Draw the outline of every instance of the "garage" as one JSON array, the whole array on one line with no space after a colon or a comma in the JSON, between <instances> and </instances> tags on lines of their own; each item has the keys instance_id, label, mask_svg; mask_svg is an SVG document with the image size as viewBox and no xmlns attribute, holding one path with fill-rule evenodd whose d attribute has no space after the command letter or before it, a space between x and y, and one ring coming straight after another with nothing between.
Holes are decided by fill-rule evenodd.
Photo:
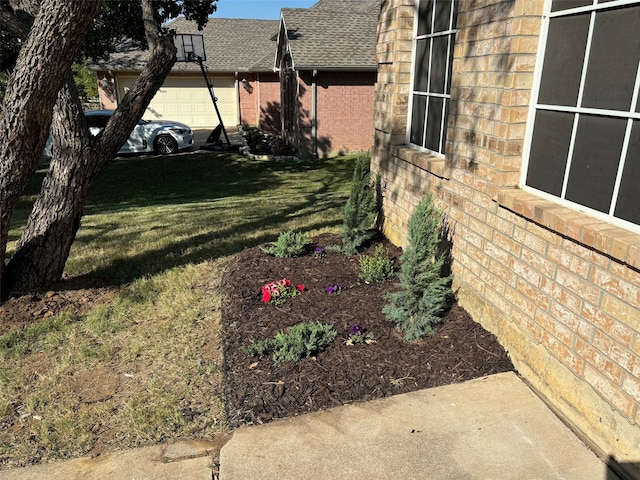
<instances>
[{"instance_id":1,"label":"garage","mask_svg":"<svg viewBox=\"0 0 640 480\"><path fill-rule=\"evenodd\" d=\"M182 122L193 128L214 128L219 122L203 76L172 75L168 77L149 105L143 117L148 120L172 120ZM219 77L213 76L209 79L214 87L214 91L218 100L217 104L224 123L226 127L235 127L238 123L237 96L234 76ZM133 76L117 75L116 80L119 101L138 77Z\"/></svg>"}]
</instances>

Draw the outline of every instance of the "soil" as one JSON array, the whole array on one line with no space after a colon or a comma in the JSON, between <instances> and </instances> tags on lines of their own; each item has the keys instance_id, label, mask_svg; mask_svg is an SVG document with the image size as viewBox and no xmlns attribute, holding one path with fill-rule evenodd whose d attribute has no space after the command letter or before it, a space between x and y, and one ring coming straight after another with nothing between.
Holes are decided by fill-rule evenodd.
<instances>
[{"instance_id":1,"label":"soil","mask_svg":"<svg viewBox=\"0 0 640 480\"><path fill-rule=\"evenodd\" d=\"M473 321L467 312L452 300L432 336L409 342L382 313L384 294L397 288L393 280L382 283L366 284L359 279L359 255L348 257L330 248L341 244L338 236L327 234L315 238L313 247L303 256L292 258L276 258L263 253L260 247L246 249L234 258L224 275L223 326L227 404L230 426L257 424L349 403L369 400L417 390L460 382L514 369L506 353L495 337ZM264 340L300 322L317 322L332 324L339 334L326 350L314 357L295 362L274 363L270 356L251 357L244 351L250 341ZM294 285L304 284L305 292L278 305L262 303L261 285L287 277ZM362 326L375 343L348 346L348 332L353 325ZM401 250L378 237L360 255L373 255L377 243L383 243L398 267ZM343 284L346 289L338 293L327 293L327 285ZM314 247L322 247L326 253L319 259L314 255Z\"/></svg>"},{"instance_id":2,"label":"soil","mask_svg":"<svg viewBox=\"0 0 640 480\"><path fill-rule=\"evenodd\" d=\"M53 286L47 292L39 292L13 297L0 305L0 336L11 330L18 330L64 312L69 312L81 315L96 306L109 303L115 296L117 288L113 286L89 286L80 284L76 282L68 282L62 281Z\"/></svg>"}]
</instances>

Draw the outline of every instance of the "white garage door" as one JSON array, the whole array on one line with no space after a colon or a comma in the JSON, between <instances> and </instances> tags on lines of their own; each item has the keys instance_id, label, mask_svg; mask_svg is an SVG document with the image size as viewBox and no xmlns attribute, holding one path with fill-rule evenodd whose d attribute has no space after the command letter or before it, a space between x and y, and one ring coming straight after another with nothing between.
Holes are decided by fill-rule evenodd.
<instances>
[{"instance_id":1,"label":"white garage door","mask_svg":"<svg viewBox=\"0 0 640 480\"><path fill-rule=\"evenodd\" d=\"M182 122L193 128L214 128L219 122L208 90L204 78L200 76L175 76L168 77L149 105L143 118L149 120L172 120ZM235 127L238 122L238 105L235 87L235 81L233 77L211 77L214 88L214 93L218 100L217 102L225 127ZM137 77L119 76L117 80L119 97L121 99Z\"/></svg>"}]
</instances>

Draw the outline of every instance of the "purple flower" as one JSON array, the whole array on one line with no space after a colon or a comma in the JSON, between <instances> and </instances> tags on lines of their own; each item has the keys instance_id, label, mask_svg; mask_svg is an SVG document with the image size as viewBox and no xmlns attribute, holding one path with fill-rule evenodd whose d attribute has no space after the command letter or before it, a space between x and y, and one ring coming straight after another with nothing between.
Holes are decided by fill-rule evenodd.
<instances>
[{"instance_id":1,"label":"purple flower","mask_svg":"<svg viewBox=\"0 0 640 480\"><path fill-rule=\"evenodd\" d=\"M328 285L326 288L327 293L338 293L344 290L347 290L345 286L341 284L331 284L333 285Z\"/></svg>"},{"instance_id":2,"label":"purple flower","mask_svg":"<svg viewBox=\"0 0 640 480\"><path fill-rule=\"evenodd\" d=\"M361 335L364 333L364 329L361 325L357 324L351 326L348 334L350 337L354 336Z\"/></svg>"}]
</instances>

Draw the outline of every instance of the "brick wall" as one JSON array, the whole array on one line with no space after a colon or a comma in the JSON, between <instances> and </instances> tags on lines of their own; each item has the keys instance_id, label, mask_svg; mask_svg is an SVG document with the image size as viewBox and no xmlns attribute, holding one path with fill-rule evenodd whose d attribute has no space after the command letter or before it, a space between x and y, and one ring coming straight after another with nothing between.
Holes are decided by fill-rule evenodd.
<instances>
[{"instance_id":1,"label":"brick wall","mask_svg":"<svg viewBox=\"0 0 640 480\"><path fill-rule=\"evenodd\" d=\"M315 79L317 92L316 107L317 131L317 152L320 157L338 155L351 152L370 151L373 145L373 115L375 72L331 72L319 71ZM299 115L301 138L301 147L308 152L312 151L313 86L314 80L311 72L299 72L299 98L300 106Z\"/></svg>"},{"instance_id":2,"label":"brick wall","mask_svg":"<svg viewBox=\"0 0 640 480\"><path fill-rule=\"evenodd\" d=\"M468 0L460 2L454 59L447 147L445 159L404 146L407 118L414 8L413 0L388 0L383 3L378 44L379 73L375 101L375 147L371 167L381 174L384 198L385 234L397 244L404 244L408 218L426 190L434 193L453 231L454 283L461 304L479 322L498 336L519 371L570 425L583 435L602 456L613 455L620 463L640 463L640 293L640 235L559 205L517 188L521 173L526 126L544 4L542 0Z\"/></svg>"},{"instance_id":3,"label":"brick wall","mask_svg":"<svg viewBox=\"0 0 640 480\"><path fill-rule=\"evenodd\" d=\"M240 116L241 124L252 127L257 127L268 130L280 130L281 126L280 119L280 87L279 78L277 73L262 72L260 73L245 73L240 75L239 82L239 96Z\"/></svg>"}]
</instances>

